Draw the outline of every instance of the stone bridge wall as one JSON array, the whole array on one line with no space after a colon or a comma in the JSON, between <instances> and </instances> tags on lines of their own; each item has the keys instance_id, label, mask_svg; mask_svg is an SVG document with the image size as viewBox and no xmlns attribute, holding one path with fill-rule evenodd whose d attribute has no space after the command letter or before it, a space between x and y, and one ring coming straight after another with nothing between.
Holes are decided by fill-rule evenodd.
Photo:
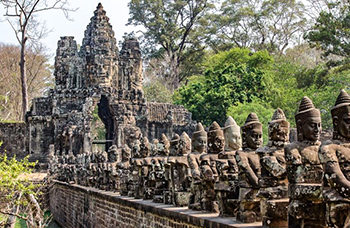
<instances>
[{"instance_id":1,"label":"stone bridge wall","mask_svg":"<svg viewBox=\"0 0 350 228\"><path fill-rule=\"evenodd\" d=\"M77 185L70 185L60 182L56 182L50 193L50 208L55 220L64 228L105 228L109 227L138 228L155 228L160 227L171 228L169 227L182 228L211 227L212 228L245 227L260 227L261 223L249 224L236 224L233 218L218 218L216 213L212 213L187 210L187 207L176 207L168 205L152 203L150 200L139 200L131 198L118 196L118 194L81 186Z\"/></svg>"}]
</instances>

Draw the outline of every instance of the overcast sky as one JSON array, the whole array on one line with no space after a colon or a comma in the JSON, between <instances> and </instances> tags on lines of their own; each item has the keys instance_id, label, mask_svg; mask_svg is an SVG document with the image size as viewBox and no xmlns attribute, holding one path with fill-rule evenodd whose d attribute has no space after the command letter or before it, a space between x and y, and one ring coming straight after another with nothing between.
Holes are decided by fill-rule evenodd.
<instances>
[{"instance_id":1,"label":"overcast sky","mask_svg":"<svg viewBox=\"0 0 350 228\"><path fill-rule=\"evenodd\" d=\"M71 0L70 3L71 8L80 8L75 12L71 12L70 17L72 21L65 19L63 12L59 10L52 10L40 13L40 19L45 20L48 29L52 29L53 31L47 35L43 42L52 56L55 52L57 47L57 42L61 36L74 36L78 44L81 44L86 27L89 23L94 11L96 8L99 2L101 2L109 18L114 31L117 42L121 40L124 33L133 31L135 29L131 26L124 26L127 23L129 11L127 5L130 0ZM7 21L3 21L4 10L2 5L0 5L0 13L1 17L0 28L0 42L7 43L17 44L14 33Z\"/></svg>"}]
</instances>

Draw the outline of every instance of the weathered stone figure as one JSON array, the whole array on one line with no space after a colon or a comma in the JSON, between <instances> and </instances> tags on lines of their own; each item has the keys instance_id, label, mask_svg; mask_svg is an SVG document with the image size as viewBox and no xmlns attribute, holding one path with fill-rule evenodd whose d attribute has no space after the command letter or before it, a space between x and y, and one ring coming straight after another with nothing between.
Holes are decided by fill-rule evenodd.
<instances>
[{"instance_id":1,"label":"weathered stone figure","mask_svg":"<svg viewBox=\"0 0 350 228\"><path fill-rule=\"evenodd\" d=\"M326 218L329 227L350 227L350 172L349 168L350 162L350 96L342 89L331 111L333 122L333 142L325 142L329 145L322 145L320 155L320 159L323 164L326 182L324 188L324 199L327 205Z\"/></svg>"},{"instance_id":2,"label":"weathered stone figure","mask_svg":"<svg viewBox=\"0 0 350 228\"><path fill-rule=\"evenodd\" d=\"M322 166L320 162L318 154L321 143L319 139L321 132L321 120L320 111L315 108L311 100L305 96L301 101L298 112L295 117L297 127L298 141L290 144L285 147L285 156L287 164L287 173L289 184L289 192L290 202L288 210L288 226L293 228L300 227L325 227L325 206L322 200L322 187L323 173Z\"/></svg>"},{"instance_id":3,"label":"weathered stone figure","mask_svg":"<svg viewBox=\"0 0 350 228\"><path fill-rule=\"evenodd\" d=\"M241 127L242 131L243 145L243 151L237 151L236 158L239 169L239 195L240 205L239 210L237 214L237 219L243 222L248 223L258 221L261 219L260 212L260 201L257 195L259 189L259 185L258 181L260 177L261 173L261 169L259 157L255 151L262 146L262 125L259 121L258 116L254 113L250 113L247 118L245 124Z\"/></svg>"},{"instance_id":4,"label":"weathered stone figure","mask_svg":"<svg viewBox=\"0 0 350 228\"><path fill-rule=\"evenodd\" d=\"M153 199L154 202L163 203L164 201L164 192L167 188L168 182L166 178L165 169L165 167L167 162L167 158L169 154L170 143L166 135L162 133L161 140L160 138L157 148L158 146L158 156L157 156L152 159L152 163L154 164L154 168L155 182L156 182L154 194Z\"/></svg>"},{"instance_id":5,"label":"weathered stone figure","mask_svg":"<svg viewBox=\"0 0 350 228\"><path fill-rule=\"evenodd\" d=\"M143 137L141 138L140 151L140 158L134 158L132 159L133 169L132 174L133 178L134 192L134 197L137 198L143 198L144 192L145 182L147 178L148 172L148 166L144 165L144 159L150 155L150 145L147 137Z\"/></svg>"},{"instance_id":6,"label":"weathered stone figure","mask_svg":"<svg viewBox=\"0 0 350 228\"><path fill-rule=\"evenodd\" d=\"M218 179L218 172L216 166L216 161L218 158L218 154L224 150L225 141L223 132L220 127L215 120L209 128L208 135L208 154L201 155L200 160L201 169L202 173L202 195L201 206L202 210L217 212L219 212L217 198L216 200L216 195L214 187L215 183Z\"/></svg>"},{"instance_id":7,"label":"weathered stone figure","mask_svg":"<svg viewBox=\"0 0 350 228\"><path fill-rule=\"evenodd\" d=\"M237 212L239 203L238 200L239 189L238 186L238 168L237 163L235 157L236 151L240 150L242 146L242 142L240 128L231 116L229 116L226 121L223 130L225 141L225 147L224 151L219 153L216 162L217 169L219 178L215 185L215 189L219 205L220 216L225 217L235 217Z\"/></svg>"},{"instance_id":8,"label":"weathered stone figure","mask_svg":"<svg viewBox=\"0 0 350 228\"><path fill-rule=\"evenodd\" d=\"M202 197L201 194L201 181L200 160L200 156L207 152L207 133L204 129L201 123L196 124L196 129L195 131L192 135L192 151L188 156L188 162L191 169L192 182L191 183L191 194L189 202L189 208L192 209L200 210L201 209L200 205Z\"/></svg>"},{"instance_id":9,"label":"weathered stone figure","mask_svg":"<svg viewBox=\"0 0 350 228\"><path fill-rule=\"evenodd\" d=\"M126 145L122 148L122 161L117 164L118 170L120 174L120 184L121 182L120 189L120 194L125 196L128 195L129 189L129 185L131 184L129 180L130 168L131 149Z\"/></svg>"},{"instance_id":10,"label":"weathered stone figure","mask_svg":"<svg viewBox=\"0 0 350 228\"><path fill-rule=\"evenodd\" d=\"M166 190L164 193L164 203L167 204L172 204L173 198L173 190L172 192L174 178L172 176L172 169L174 168L175 160L176 162L176 157L178 154L180 138L179 134L175 134L172 138L170 142L169 156L166 163L165 168L165 178L167 182Z\"/></svg>"},{"instance_id":11,"label":"weathered stone figure","mask_svg":"<svg viewBox=\"0 0 350 228\"><path fill-rule=\"evenodd\" d=\"M273 115L272 119L268 124L268 128L269 140L267 145L258 149L257 152L260 157L261 169L261 176L259 180L260 188L258 195L262 198L261 203L261 209L263 225L267 227L287 227L288 225L287 219L289 199L288 198L288 184L286 168L286 162L284 152L284 147L289 143L289 122L287 122L283 111L278 108Z\"/></svg>"},{"instance_id":12,"label":"weathered stone figure","mask_svg":"<svg viewBox=\"0 0 350 228\"><path fill-rule=\"evenodd\" d=\"M171 192L172 197L173 205L178 206L187 206L189 201L190 194L191 176L191 170L188 163L187 157L191 152L191 140L185 131L183 132L180 137L178 144L178 150L177 156L173 157L169 157L168 161L171 165L170 175L171 181Z\"/></svg>"}]
</instances>

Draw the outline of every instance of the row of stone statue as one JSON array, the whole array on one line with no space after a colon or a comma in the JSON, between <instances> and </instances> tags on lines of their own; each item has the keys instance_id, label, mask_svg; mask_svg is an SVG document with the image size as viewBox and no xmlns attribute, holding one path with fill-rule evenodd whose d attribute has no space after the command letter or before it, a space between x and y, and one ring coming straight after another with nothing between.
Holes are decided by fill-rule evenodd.
<instances>
[{"instance_id":1,"label":"row of stone statue","mask_svg":"<svg viewBox=\"0 0 350 228\"><path fill-rule=\"evenodd\" d=\"M265 227L350 227L350 96L342 89L331 111L334 129L332 140L320 143L321 125L320 112L308 97L304 97L295 116L298 142L289 143L289 125L282 110L277 109L268 125L269 140L266 146L262 146L262 125L254 112L250 114L241 128L236 124L232 117L228 118L223 129L214 121L207 133L199 122L196 127L196 131L192 134L192 140L185 132L181 136L176 135L169 141L165 135L151 143L145 138L135 141L131 148L126 146L120 151L114 146L107 152L74 156L70 155L59 158L51 156L51 172L56 174L60 180L112 191L118 191L123 195L146 199L178 206L187 206L191 209L219 212L221 216L236 216L238 221L247 222L263 221Z\"/></svg>"}]
</instances>

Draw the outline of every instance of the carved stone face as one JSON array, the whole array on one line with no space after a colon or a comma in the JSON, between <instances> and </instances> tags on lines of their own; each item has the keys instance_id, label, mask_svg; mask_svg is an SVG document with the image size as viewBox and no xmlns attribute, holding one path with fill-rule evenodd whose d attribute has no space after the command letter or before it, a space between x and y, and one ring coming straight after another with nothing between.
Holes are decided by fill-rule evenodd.
<instances>
[{"instance_id":1,"label":"carved stone face","mask_svg":"<svg viewBox=\"0 0 350 228\"><path fill-rule=\"evenodd\" d=\"M123 161L127 161L130 157L131 155L130 150L126 149L123 149L122 152L122 159Z\"/></svg>"},{"instance_id":2,"label":"carved stone face","mask_svg":"<svg viewBox=\"0 0 350 228\"><path fill-rule=\"evenodd\" d=\"M210 153L218 153L222 151L223 151L225 143L224 138L222 132L221 133L221 134L216 132L210 133L212 132L208 133L208 149Z\"/></svg>"},{"instance_id":3,"label":"carved stone face","mask_svg":"<svg viewBox=\"0 0 350 228\"><path fill-rule=\"evenodd\" d=\"M262 135L262 128L261 126L259 127L255 127L248 130L245 138L246 144L247 147L253 149L257 149L262 146L263 142Z\"/></svg>"},{"instance_id":4,"label":"carved stone face","mask_svg":"<svg viewBox=\"0 0 350 228\"><path fill-rule=\"evenodd\" d=\"M287 124L279 123L274 123L270 125L269 126L269 137L271 141L280 141L287 142L289 139L289 128Z\"/></svg>"},{"instance_id":5,"label":"carved stone face","mask_svg":"<svg viewBox=\"0 0 350 228\"><path fill-rule=\"evenodd\" d=\"M303 135L303 139L305 140L312 141L317 141L319 140L322 129L321 124L321 117L308 117L302 124L302 125L298 127L301 127L301 131Z\"/></svg>"},{"instance_id":6,"label":"carved stone face","mask_svg":"<svg viewBox=\"0 0 350 228\"><path fill-rule=\"evenodd\" d=\"M225 144L227 149L238 150L242 145L242 140L240 132L236 131L235 130L233 127L228 127L230 128L225 129L224 133L225 139Z\"/></svg>"},{"instance_id":7,"label":"carved stone face","mask_svg":"<svg viewBox=\"0 0 350 228\"><path fill-rule=\"evenodd\" d=\"M339 116L337 122L338 134L348 139L350 139L350 110L348 110L348 112L343 114Z\"/></svg>"},{"instance_id":8,"label":"carved stone face","mask_svg":"<svg viewBox=\"0 0 350 228\"><path fill-rule=\"evenodd\" d=\"M190 153L191 151L191 141L188 137L187 139L181 138L179 142L179 155L185 155Z\"/></svg>"},{"instance_id":9,"label":"carved stone face","mask_svg":"<svg viewBox=\"0 0 350 228\"><path fill-rule=\"evenodd\" d=\"M205 136L199 136L194 140L193 145L194 152L195 151L202 153L206 151L207 147L207 137Z\"/></svg>"}]
</instances>

